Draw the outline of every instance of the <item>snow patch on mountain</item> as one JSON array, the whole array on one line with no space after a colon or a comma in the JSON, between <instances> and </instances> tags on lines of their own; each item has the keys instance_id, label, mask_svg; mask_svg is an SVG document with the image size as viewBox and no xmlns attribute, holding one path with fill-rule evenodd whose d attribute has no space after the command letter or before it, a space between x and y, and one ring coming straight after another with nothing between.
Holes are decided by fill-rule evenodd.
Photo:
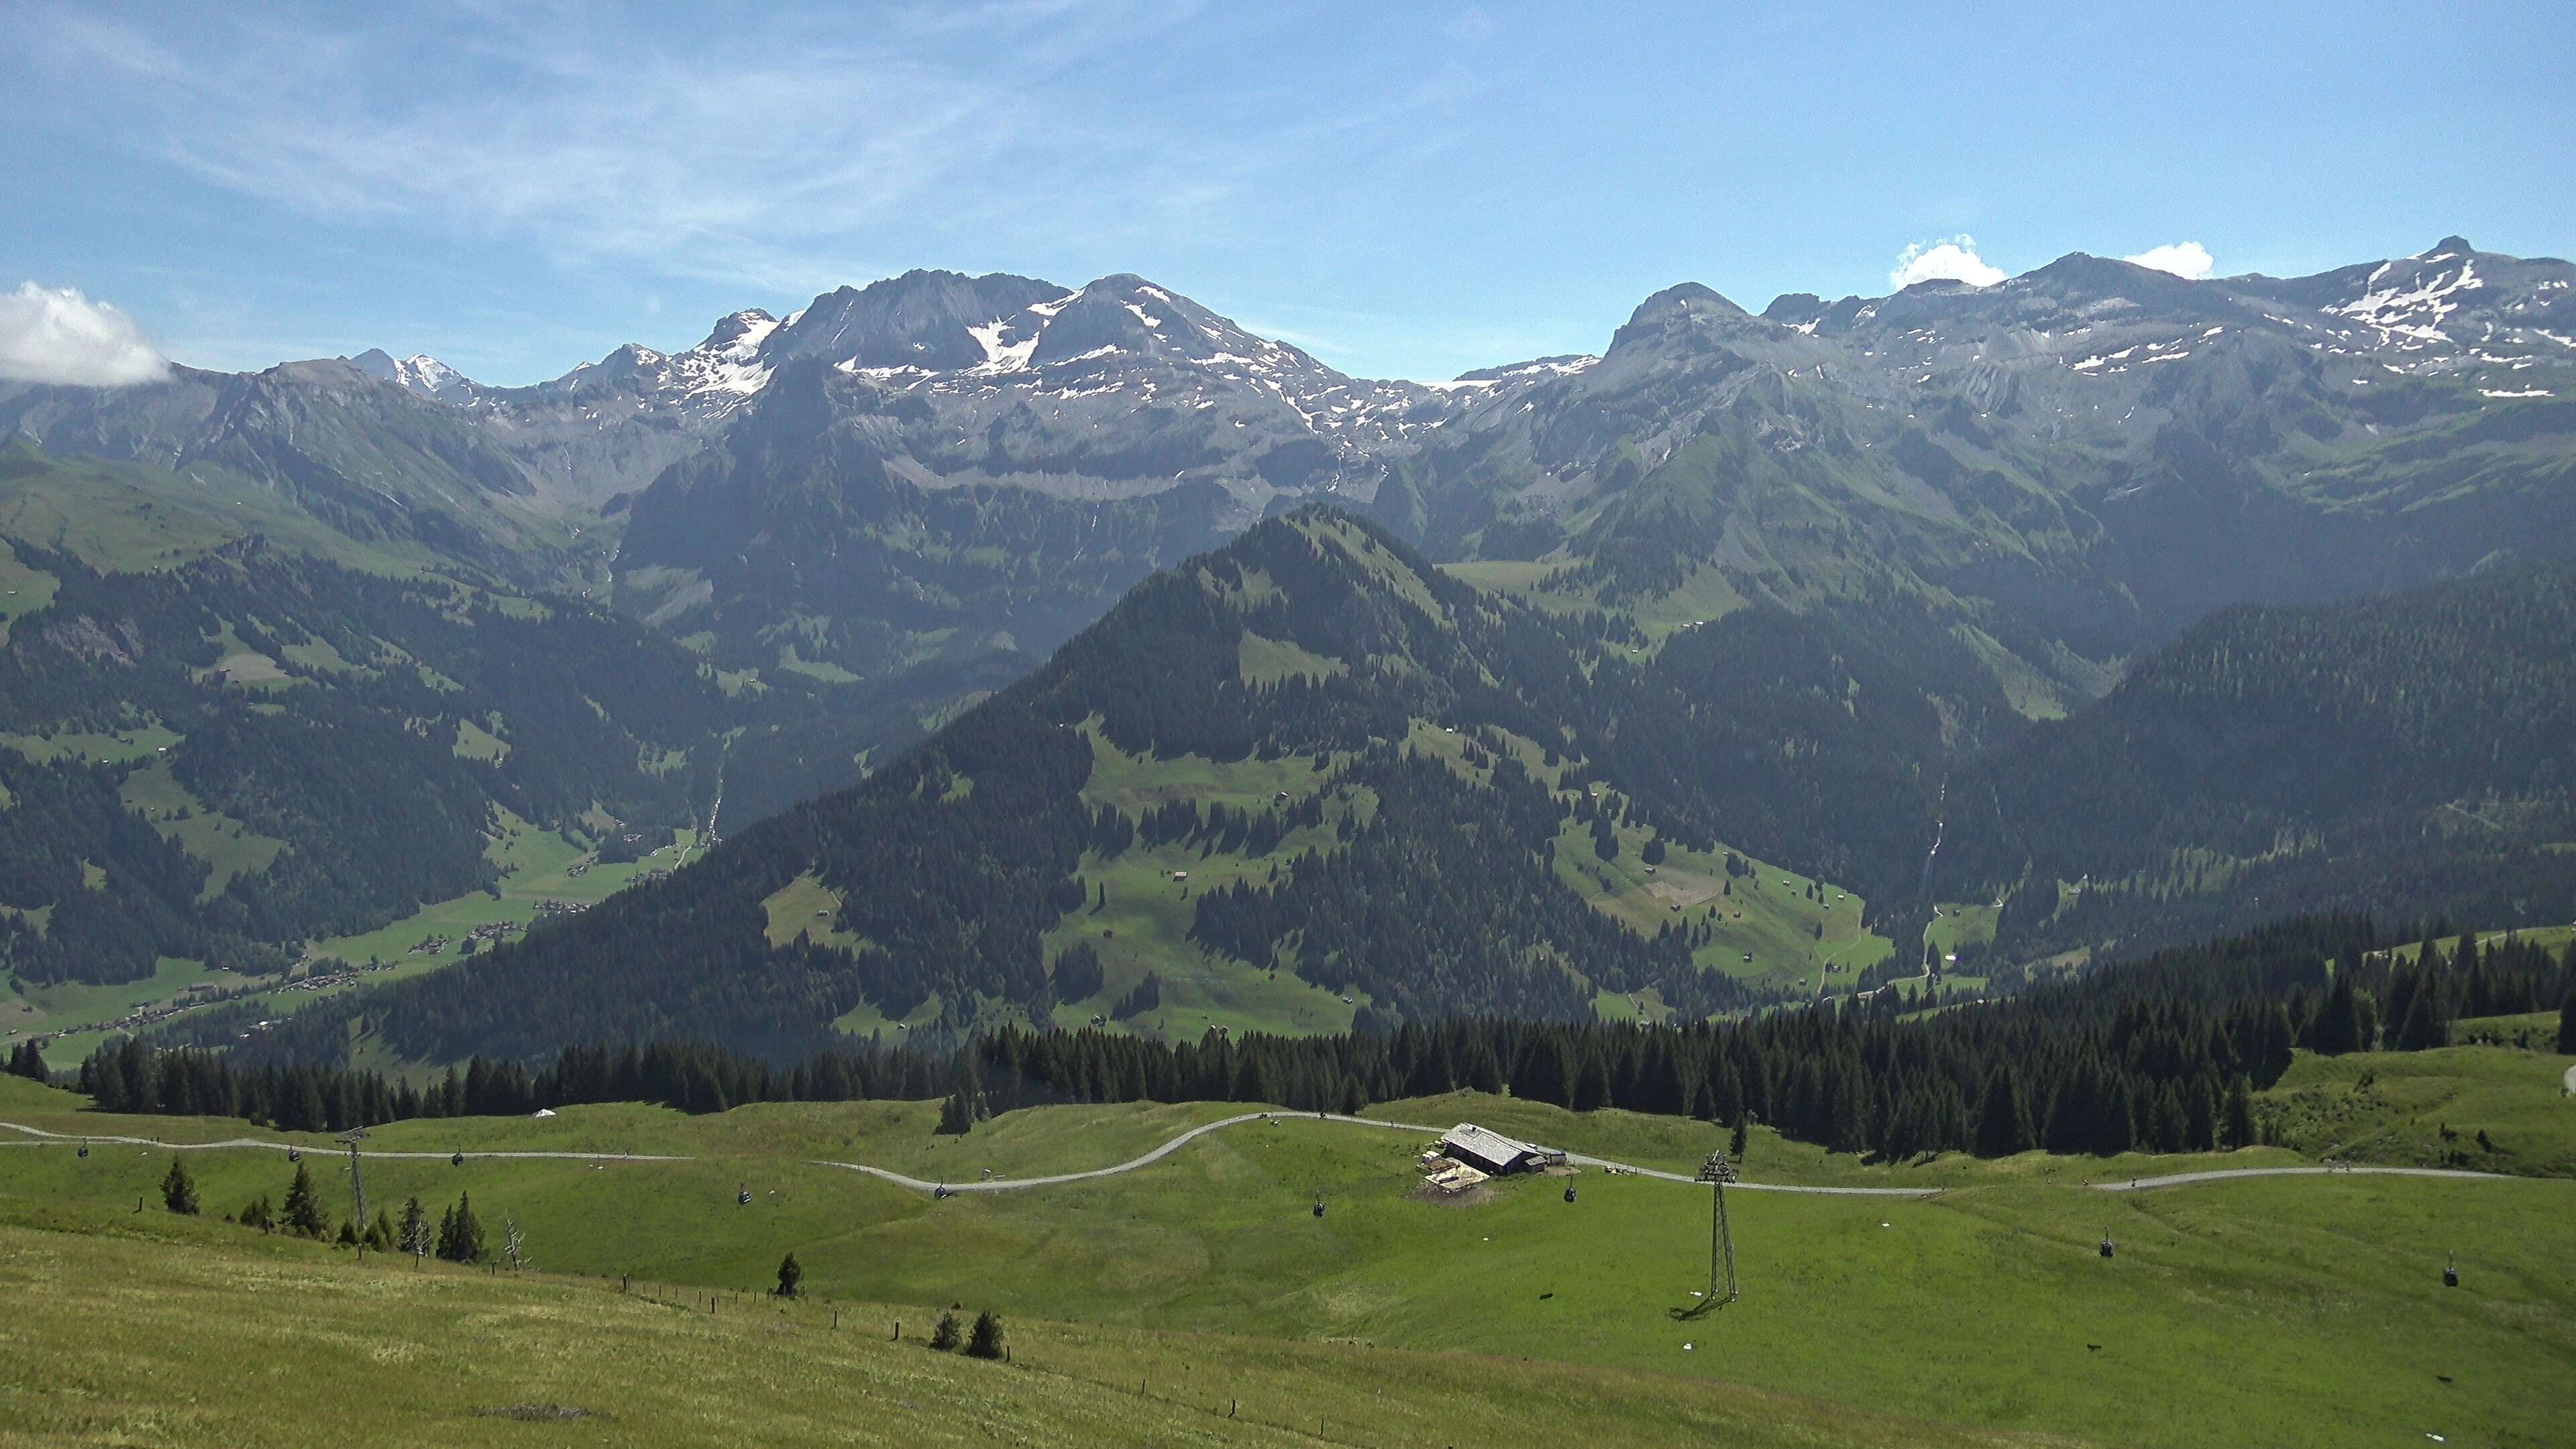
<instances>
[{"instance_id":1,"label":"snow patch on mountain","mask_svg":"<svg viewBox=\"0 0 2576 1449\"><path fill-rule=\"evenodd\" d=\"M2443 320L2459 309L2459 302L2448 300L2460 293L2482 288L2485 284L2476 276L2474 260L2462 259L2457 274L2446 276L2438 270L2408 286L2395 286L2370 291L2349 303L2322 309L2375 328L2428 341L2448 339L2439 329ZM2451 259L2453 254L2424 259L2426 267ZM2371 276L2373 284L2390 269L2385 264Z\"/></svg>"},{"instance_id":2,"label":"snow patch on mountain","mask_svg":"<svg viewBox=\"0 0 2576 1449\"><path fill-rule=\"evenodd\" d=\"M478 386L463 374L427 354L416 354L397 360L381 349L370 349L346 360L359 370L427 397L449 400L472 393Z\"/></svg>"}]
</instances>

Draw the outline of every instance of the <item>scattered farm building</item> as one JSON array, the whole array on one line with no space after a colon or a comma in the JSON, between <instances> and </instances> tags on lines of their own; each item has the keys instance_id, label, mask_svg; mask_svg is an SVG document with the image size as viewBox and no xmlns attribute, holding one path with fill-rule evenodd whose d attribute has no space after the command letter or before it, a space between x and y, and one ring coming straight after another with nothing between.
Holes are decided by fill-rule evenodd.
<instances>
[{"instance_id":1,"label":"scattered farm building","mask_svg":"<svg viewBox=\"0 0 2576 1449\"><path fill-rule=\"evenodd\" d=\"M1519 1141L1469 1123L1460 1123L1441 1139L1439 1152L1448 1159L1493 1177L1564 1165L1566 1158L1562 1151Z\"/></svg>"}]
</instances>

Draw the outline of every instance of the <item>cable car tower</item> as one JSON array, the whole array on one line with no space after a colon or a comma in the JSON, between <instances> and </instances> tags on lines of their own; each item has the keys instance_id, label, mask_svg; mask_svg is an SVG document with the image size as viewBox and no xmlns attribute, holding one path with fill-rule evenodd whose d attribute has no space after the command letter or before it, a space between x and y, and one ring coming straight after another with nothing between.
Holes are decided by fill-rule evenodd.
<instances>
[{"instance_id":1,"label":"cable car tower","mask_svg":"<svg viewBox=\"0 0 2576 1449\"><path fill-rule=\"evenodd\" d=\"M1712 1185L1711 1252L1710 1281L1703 1308L1736 1301L1740 1294L1724 1192L1725 1185L1740 1181L1732 1161L1721 1151L1711 1154L1698 1171L1694 1180Z\"/></svg>"},{"instance_id":2,"label":"cable car tower","mask_svg":"<svg viewBox=\"0 0 2576 1449\"><path fill-rule=\"evenodd\" d=\"M360 1168L359 1143L368 1135L364 1127L354 1127L338 1136L338 1140L347 1146L354 1202L353 1222L362 1234L367 1226L363 1185Z\"/></svg>"}]
</instances>

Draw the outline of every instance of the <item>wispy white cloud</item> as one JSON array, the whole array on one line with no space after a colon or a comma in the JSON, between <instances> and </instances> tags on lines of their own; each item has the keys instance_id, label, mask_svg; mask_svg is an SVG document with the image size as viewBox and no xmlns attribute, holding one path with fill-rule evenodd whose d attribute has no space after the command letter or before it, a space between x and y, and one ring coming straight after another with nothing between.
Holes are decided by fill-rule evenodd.
<instances>
[{"instance_id":1,"label":"wispy white cloud","mask_svg":"<svg viewBox=\"0 0 2576 1449\"><path fill-rule=\"evenodd\" d=\"M439 234L523 239L561 266L630 261L669 275L792 293L917 265L923 227L948 238L945 261L997 261L1083 239L1106 251L1176 234L1220 240L1247 223L1269 169L1300 166L1392 113L1453 110L1475 87L1445 73L1378 108L1309 116L1249 105L1198 130L1160 125L1117 104L1064 104L1059 87L1119 85L1120 59L1199 14L1197 0L988 0L972 5L922 4L880 12L863 31L783 18L680 44L557 7L491 8L469 0L444 21L332 34L232 18L181 47L160 32L71 12L35 11L33 55L66 106L89 107L98 137L324 223L418 224ZM406 85L411 48L457 73ZM869 254L899 229L909 249L897 257Z\"/></svg>"},{"instance_id":2,"label":"wispy white cloud","mask_svg":"<svg viewBox=\"0 0 2576 1449\"><path fill-rule=\"evenodd\" d=\"M2145 252L2123 258L2128 262L2188 279L2197 280L2208 277L2214 265L2214 259L2204 245L2195 240L2156 246Z\"/></svg>"},{"instance_id":3,"label":"wispy white cloud","mask_svg":"<svg viewBox=\"0 0 2576 1449\"><path fill-rule=\"evenodd\" d=\"M1900 254L1889 276L1890 286L1898 290L1928 280L1956 280L1980 287L1991 286L2005 279L2008 274L1984 261L1978 254L1973 237L1963 234L1953 237L1909 244Z\"/></svg>"},{"instance_id":4,"label":"wispy white cloud","mask_svg":"<svg viewBox=\"0 0 2576 1449\"><path fill-rule=\"evenodd\" d=\"M131 316L110 304L92 301L73 288L49 289L29 280L11 294L0 294L0 379L47 384L98 387L120 387L161 380L169 375L169 363Z\"/></svg>"},{"instance_id":5,"label":"wispy white cloud","mask_svg":"<svg viewBox=\"0 0 2576 1449\"><path fill-rule=\"evenodd\" d=\"M49 36L56 56L121 92L99 103L144 109L150 122L123 135L204 179L324 221L424 222L440 230L532 238L563 262L648 258L684 273L771 286L811 282L831 239L928 197L939 181L1047 130L1007 85L887 51L741 45L698 56L612 51L565 33L516 37L480 88L392 90L362 84L386 70L365 36L279 35L237 26L227 43L179 60L150 35L101 21L61 18Z\"/></svg>"}]
</instances>

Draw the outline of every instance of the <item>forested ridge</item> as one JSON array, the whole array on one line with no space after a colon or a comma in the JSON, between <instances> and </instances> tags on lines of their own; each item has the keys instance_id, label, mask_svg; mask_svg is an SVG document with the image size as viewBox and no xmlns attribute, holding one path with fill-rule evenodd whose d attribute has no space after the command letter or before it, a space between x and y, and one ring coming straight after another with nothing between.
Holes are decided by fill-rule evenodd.
<instances>
[{"instance_id":1,"label":"forested ridge","mask_svg":"<svg viewBox=\"0 0 2576 1449\"><path fill-rule=\"evenodd\" d=\"M1972 762L1954 787L1953 830L1940 860L1942 882L1957 899L2018 885L2002 944L2029 956L2120 937L2173 941L2257 914L2308 909L2473 914L2489 920L2558 921L2576 917L2576 870L2563 850L2576 832L2576 563L2496 570L2409 593L2323 605L2229 608L2138 663L2109 696L2063 721L2039 724Z\"/></svg>"},{"instance_id":2,"label":"forested ridge","mask_svg":"<svg viewBox=\"0 0 2576 1449\"><path fill-rule=\"evenodd\" d=\"M165 569L108 573L21 540L6 546L56 582L50 605L15 619L0 658L0 784L0 906L0 967L32 982L148 977L157 955L269 967L303 938L369 929L430 902L486 888L498 875L486 852L505 811L540 826L599 832L597 811L636 831L688 824L712 800L724 736L743 719L796 722L812 701L775 690L754 701L729 701L703 663L659 635L579 600L511 601L438 578L385 578L269 549L257 541ZM274 857L219 880L175 839L174 822L216 817L228 832L274 843Z\"/></svg>"},{"instance_id":3,"label":"forested ridge","mask_svg":"<svg viewBox=\"0 0 2576 1449\"><path fill-rule=\"evenodd\" d=\"M2389 940L2365 918L2302 918L2238 936L2101 967L2003 1000L1923 1015L1908 1015L1896 992L1724 1022L1697 1021L1675 1028L1460 1017L1350 1037L1159 1043L1106 1033L1001 1031L978 1038L954 1071L951 1127L991 1113L1051 1102L1234 1100L1353 1112L1372 1102L1458 1090L1500 1091L1581 1111L1609 1107L1722 1122L1760 1120L1795 1138L1888 1161L1943 1150L1998 1156L2035 1148L2064 1153L2209 1150L2258 1140L2247 1094L2276 1083L2297 1047L2326 1054L2446 1046L2453 1019L2558 1006L2576 986L2576 949L2554 953L2508 939L2396 960Z\"/></svg>"},{"instance_id":4,"label":"forested ridge","mask_svg":"<svg viewBox=\"0 0 2576 1449\"><path fill-rule=\"evenodd\" d=\"M272 1043L285 1054L334 1060L355 1026L407 1061L540 1060L564 1042L690 1035L784 1060L829 1045L834 1019L862 1006L895 1021L935 1005L944 1039L1007 1020L1044 1024L1060 1003L1120 1005L1087 968L1062 976L1049 936L1097 897L1096 877L1135 851L1175 839L1252 867L1193 900L1189 938L1225 958L1356 997L1373 1027L1470 1015L1584 1021L1598 993L1652 993L1685 1018L1740 1010L1782 999L1691 959L1707 911L1646 928L1618 922L1571 893L1554 867L1567 825L1593 830L1593 852L1615 853L1614 819L1658 850L1767 844L1794 869L1847 868L1890 891L1879 920L1910 942L1948 754L1964 719L2002 717L2003 702L1929 625L1909 631L1902 607L1856 609L1847 628L1758 606L1673 634L1649 653L1631 620L1605 611L1546 612L1445 576L1374 524L1311 509L1263 524L1229 547L1148 580L1035 674L993 696L863 784L749 829L696 867L460 969L359 994L303 1014ZM1275 762L1289 785L1270 803L1101 807L1086 798L1102 747L1140 761ZM1991 842L2051 799L2037 768L1981 790L1986 819L1940 861L1945 873L2020 876ZM763 902L804 878L834 901L800 940L773 946ZM1317 662L1278 676L1247 676L1242 662L1254 644ZM2046 888L2023 886L2004 913L2013 940ZM2339 624L2273 647L2331 653ZM2116 937L2136 919L2101 908L2094 929ZM2138 797L2109 793L2101 819L2118 821ZM2157 655L2142 690L2186 666ZM2112 793L2126 777L2105 768L2084 788ZM2087 713L2049 737L2090 739ZM2249 752L2248 771L2285 744ZM2492 731L2538 721L2508 713Z\"/></svg>"},{"instance_id":5,"label":"forested ridge","mask_svg":"<svg viewBox=\"0 0 2576 1449\"><path fill-rule=\"evenodd\" d=\"M862 1001L895 1018L937 996L949 1032L1001 1015L1038 1021L1060 999L1040 938L1090 897L1082 870L1121 856L1153 820L1085 804L1095 740L1142 759L1310 761L1307 783L1228 825L1192 810L1188 830L1275 866L1260 885L1209 895L1197 905L1196 940L1255 967L1291 952L1301 980L1370 994L1378 1015L1405 1020L1477 1012L1583 1018L1596 991L1654 989L1700 1015L1754 999L1730 979L1693 966L1677 927L1642 935L1597 913L1550 875L1560 826L1585 808L1586 756L1693 727L1683 686L1627 659L1634 627L1606 613L1553 616L1447 578L1377 527L1324 510L1264 523L1231 547L1149 580L1039 672L986 701L865 783L744 832L703 864L467 966L303 1014L279 1039L280 1049L330 1054L355 1019L409 1060L456 1060L478 1051L528 1061L571 1039L649 1039L685 1022L735 1046L819 1040L829 1020ZM1638 827L1713 850L1727 815L1726 776L1711 768L1669 790L1631 791L1621 807ZM757 903L807 874L835 891L829 943L768 947ZM1250 680L1239 667L1247 637L1277 641L1336 668ZM1828 683L1792 680L1778 692L1840 716L1850 680L1830 671ZM1418 758L1410 732L1435 725L1467 742L1454 762ZM1282 848L1292 828L1319 828L1330 805L1330 839ZM1831 751L1809 751L1811 779L1834 774ZM1536 780L1522 754L1542 755L1550 781Z\"/></svg>"}]
</instances>

